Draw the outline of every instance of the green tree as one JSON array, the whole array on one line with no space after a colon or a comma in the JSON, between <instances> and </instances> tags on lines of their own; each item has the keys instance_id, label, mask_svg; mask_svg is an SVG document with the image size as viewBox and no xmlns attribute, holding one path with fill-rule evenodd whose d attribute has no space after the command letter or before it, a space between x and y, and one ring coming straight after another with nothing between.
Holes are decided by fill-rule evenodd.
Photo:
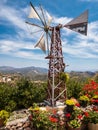
<instances>
[{"instance_id":1,"label":"green tree","mask_svg":"<svg viewBox=\"0 0 98 130\"><path fill-rule=\"evenodd\" d=\"M67 96L68 98L73 97L77 99L78 97L79 99L79 95L82 89L83 84L81 80L81 82L75 79L70 79L67 84L66 87L67 85Z\"/></svg>"}]
</instances>

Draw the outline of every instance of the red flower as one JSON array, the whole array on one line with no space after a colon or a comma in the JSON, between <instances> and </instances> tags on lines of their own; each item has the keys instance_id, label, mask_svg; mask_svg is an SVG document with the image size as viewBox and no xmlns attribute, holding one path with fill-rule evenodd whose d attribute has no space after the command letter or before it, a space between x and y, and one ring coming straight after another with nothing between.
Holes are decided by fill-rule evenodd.
<instances>
[{"instance_id":1,"label":"red flower","mask_svg":"<svg viewBox=\"0 0 98 130\"><path fill-rule=\"evenodd\" d=\"M74 104L78 107L80 107L80 104L78 103Z\"/></svg>"},{"instance_id":2,"label":"red flower","mask_svg":"<svg viewBox=\"0 0 98 130\"><path fill-rule=\"evenodd\" d=\"M96 103L98 103L98 99L92 99L91 102Z\"/></svg>"},{"instance_id":3,"label":"red flower","mask_svg":"<svg viewBox=\"0 0 98 130\"><path fill-rule=\"evenodd\" d=\"M94 111L98 111L97 107L94 106L93 109Z\"/></svg>"},{"instance_id":4,"label":"red flower","mask_svg":"<svg viewBox=\"0 0 98 130\"><path fill-rule=\"evenodd\" d=\"M82 118L82 115L78 115L77 118L80 119Z\"/></svg>"},{"instance_id":5,"label":"red flower","mask_svg":"<svg viewBox=\"0 0 98 130\"><path fill-rule=\"evenodd\" d=\"M90 115L88 114L90 113L86 112L83 114L87 117Z\"/></svg>"},{"instance_id":6,"label":"red flower","mask_svg":"<svg viewBox=\"0 0 98 130\"><path fill-rule=\"evenodd\" d=\"M68 118L70 118L71 114L70 116L70 113L67 113L64 115Z\"/></svg>"},{"instance_id":7,"label":"red flower","mask_svg":"<svg viewBox=\"0 0 98 130\"><path fill-rule=\"evenodd\" d=\"M93 94L98 95L98 91L97 91Z\"/></svg>"},{"instance_id":8,"label":"red flower","mask_svg":"<svg viewBox=\"0 0 98 130\"><path fill-rule=\"evenodd\" d=\"M51 116L49 117L50 121L55 123L58 122L58 119L54 117Z\"/></svg>"},{"instance_id":9,"label":"red flower","mask_svg":"<svg viewBox=\"0 0 98 130\"><path fill-rule=\"evenodd\" d=\"M95 81L91 80L91 85L93 86L97 83Z\"/></svg>"}]
</instances>

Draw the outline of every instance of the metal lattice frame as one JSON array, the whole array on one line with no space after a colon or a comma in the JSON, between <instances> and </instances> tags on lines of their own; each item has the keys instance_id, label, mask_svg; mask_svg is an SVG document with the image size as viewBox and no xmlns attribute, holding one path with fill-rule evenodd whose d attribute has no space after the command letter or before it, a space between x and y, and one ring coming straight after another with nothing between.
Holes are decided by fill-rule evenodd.
<instances>
[{"instance_id":1,"label":"metal lattice frame","mask_svg":"<svg viewBox=\"0 0 98 130\"><path fill-rule=\"evenodd\" d=\"M48 78L48 97L50 101L52 106L56 105L55 104L55 101L61 97L62 95L64 96L64 93L66 89L65 87L65 83L62 82L64 81L61 81L59 77L60 75L60 73L64 72L65 66L63 59L62 48L60 33L60 30L61 26L59 25L57 26L52 28L51 30L52 32L51 36L51 40L50 53L48 57L45 57L49 59L49 63ZM64 98L66 97L62 97Z\"/></svg>"}]
</instances>

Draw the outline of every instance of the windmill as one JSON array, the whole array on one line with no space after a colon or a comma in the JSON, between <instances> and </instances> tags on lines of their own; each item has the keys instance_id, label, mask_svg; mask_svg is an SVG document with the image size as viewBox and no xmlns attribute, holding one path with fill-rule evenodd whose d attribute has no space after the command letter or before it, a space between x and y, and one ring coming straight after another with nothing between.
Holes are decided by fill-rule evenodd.
<instances>
[{"instance_id":1,"label":"windmill","mask_svg":"<svg viewBox=\"0 0 98 130\"><path fill-rule=\"evenodd\" d=\"M61 98L66 98L66 85L64 81L60 79L60 74L64 72L66 65L63 60L62 46L61 39L60 29L64 28L65 27L74 31L80 33L84 35L87 35L87 31L88 15L88 9L79 16L74 19L68 23L64 25L60 24L56 26L53 27L51 26L50 25L52 21L52 18L47 11L46 14L41 6L40 5L40 13L38 12L39 10L36 9L30 1L30 8L29 19L38 19L36 20L40 21L41 25L26 21L27 24L40 29L46 34L44 35L42 32L42 35L35 46L41 48L45 53L46 51L47 50L47 54L46 59L49 59L48 79L48 83L47 98L51 105L54 107L56 101ZM45 37L43 37L46 36L46 43L45 41ZM49 42L49 38L50 40L50 45ZM46 48L47 46L47 49Z\"/></svg>"}]
</instances>

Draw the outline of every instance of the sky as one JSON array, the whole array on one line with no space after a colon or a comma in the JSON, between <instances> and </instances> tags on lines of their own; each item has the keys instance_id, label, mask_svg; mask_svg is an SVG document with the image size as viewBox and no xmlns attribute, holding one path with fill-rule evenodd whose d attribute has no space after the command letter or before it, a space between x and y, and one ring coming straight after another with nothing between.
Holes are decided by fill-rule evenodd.
<instances>
[{"instance_id":1,"label":"sky","mask_svg":"<svg viewBox=\"0 0 98 130\"><path fill-rule=\"evenodd\" d=\"M40 13L39 6L40 4L46 13L47 11L53 18L51 26L58 25L59 23L63 25L67 23L71 20L78 16L86 10L89 10L87 36L77 33L66 28L62 28L61 31L62 49L64 58L64 62L69 66L65 68L65 71L98 71L98 0L31 0L32 3L39 13ZM33 33L36 29L36 28L32 26L28 26L24 21L28 21L28 16L30 9L30 0L0 0L0 66L10 66L18 68L31 66L47 68L48 70L48 62L50 62L44 58L47 56L41 49L34 47L38 40L42 34L42 32L34 33ZM40 25L40 22L36 21L33 21L37 23L36 24Z\"/></svg>"}]
</instances>

